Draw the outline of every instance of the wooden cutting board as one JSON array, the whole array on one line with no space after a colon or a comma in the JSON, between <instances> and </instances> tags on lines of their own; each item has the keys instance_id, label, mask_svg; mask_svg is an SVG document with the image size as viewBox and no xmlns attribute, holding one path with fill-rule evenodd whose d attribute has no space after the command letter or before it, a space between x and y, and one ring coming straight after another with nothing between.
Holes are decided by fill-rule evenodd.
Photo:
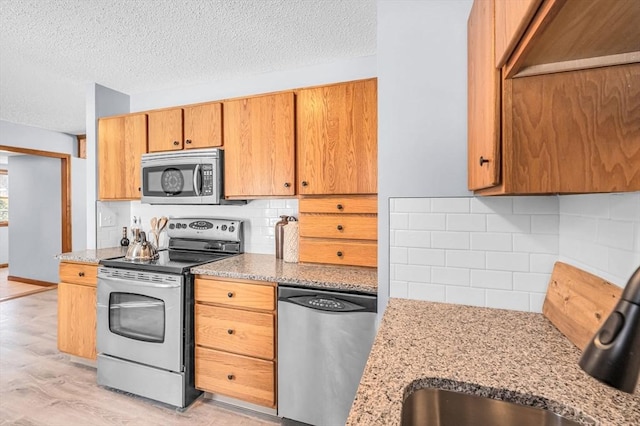
<instances>
[{"instance_id":1,"label":"wooden cutting board","mask_svg":"<svg viewBox=\"0 0 640 426\"><path fill-rule=\"evenodd\" d=\"M616 304L622 293L621 288L585 271L561 262L556 262L551 277L543 306L543 315L551 321L569 340L582 350L600 327Z\"/></svg>"}]
</instances>

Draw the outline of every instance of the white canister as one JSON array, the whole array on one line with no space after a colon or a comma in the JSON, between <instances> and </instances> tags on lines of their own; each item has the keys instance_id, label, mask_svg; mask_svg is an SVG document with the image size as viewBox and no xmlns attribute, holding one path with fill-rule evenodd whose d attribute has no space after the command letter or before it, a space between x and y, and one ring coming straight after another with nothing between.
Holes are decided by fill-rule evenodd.
<instances>
[{"instance_id":1,"label":"white canister","mask_svg":"<svg viewBox=\"0 0 640 426\"><path fill-rule=\"evenodd\" d=\"M284 227L283 261L291 263L298 263L298 255L299 247L298 249L299 239L299 229L297 220L291 216L288 223Z\"/></svg>"}]
</instances>

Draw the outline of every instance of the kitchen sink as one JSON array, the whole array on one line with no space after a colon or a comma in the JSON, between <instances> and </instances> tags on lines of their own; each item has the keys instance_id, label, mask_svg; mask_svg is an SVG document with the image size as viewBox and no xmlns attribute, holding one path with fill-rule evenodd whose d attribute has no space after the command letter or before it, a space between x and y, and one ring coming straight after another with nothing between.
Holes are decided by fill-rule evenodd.
<instances>
[{"instance_id":1,"label":"kitchen sink","mask_svg":"<svg viewBox=\"0 0 640 426\"><path fill-rule=\"evenodd\" d=\"M403 404L401 422L401 426L454 426L480 425L503 426L567 426L580 425L578 423L546 410L514 403L458 392L431 388L422 388L409 395Z\"/></svg>"}]
</instances>

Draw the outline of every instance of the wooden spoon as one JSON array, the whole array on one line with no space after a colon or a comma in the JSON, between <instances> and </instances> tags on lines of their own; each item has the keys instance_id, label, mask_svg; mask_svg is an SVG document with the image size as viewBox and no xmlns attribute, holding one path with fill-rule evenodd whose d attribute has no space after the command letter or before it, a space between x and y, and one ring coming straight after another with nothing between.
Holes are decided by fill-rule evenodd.
<instances>
[{"instance_id":1,"label":"wooden spoon","mask_svg":"<svg viewBox=\"0 0 640 426\"><path fill-rule=\"evenodd\" d=\"M162 232L162 230L166 227L168 220L168 218L163 216L158 220L158 233Z\"/></svg>"},{"instance_id":2,"label":"wooden spoon","mask_svg":"<svg viewBox=\"0 0 640 426\"><path fill-rule=\"evenodd\" d=\"M151 230L154 231L157 229L158 221L159 220L155 217L152 217L150 221L151 225Z\"/></svg>"}]
</instances>

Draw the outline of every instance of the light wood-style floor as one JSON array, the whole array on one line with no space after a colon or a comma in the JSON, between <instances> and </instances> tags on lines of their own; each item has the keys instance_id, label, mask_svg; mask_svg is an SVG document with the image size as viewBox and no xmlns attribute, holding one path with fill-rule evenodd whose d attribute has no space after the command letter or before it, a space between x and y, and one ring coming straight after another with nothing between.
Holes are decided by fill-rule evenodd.
<instances>
[{"instance_id":1,"label":"light wood-style floor","mask_svg":"<svg viewBox=\"0 0 640 426\"><path fill-rule=\"evenodd\" d=\"M9 269L6 267L0 269L0 302L27 295L55 289L55 287L46 287L8 280Z\"/></svg>"},{"instance_id":2,"label":"light wood-style floor","mask_svg":"<svg viewBox=\"0 0 640 426\"><path fill-rule=\"evenodd\" d=\"M141 425L180 425L257 426L280 425L278 418L246 411L207 399L198 400L184 413L177 412L174 408L146 399L96 386L96 368L77 363L57 350L57 291L48 291L0 303L0 425L58 426Z\"/></svg>"}]
</instances>

